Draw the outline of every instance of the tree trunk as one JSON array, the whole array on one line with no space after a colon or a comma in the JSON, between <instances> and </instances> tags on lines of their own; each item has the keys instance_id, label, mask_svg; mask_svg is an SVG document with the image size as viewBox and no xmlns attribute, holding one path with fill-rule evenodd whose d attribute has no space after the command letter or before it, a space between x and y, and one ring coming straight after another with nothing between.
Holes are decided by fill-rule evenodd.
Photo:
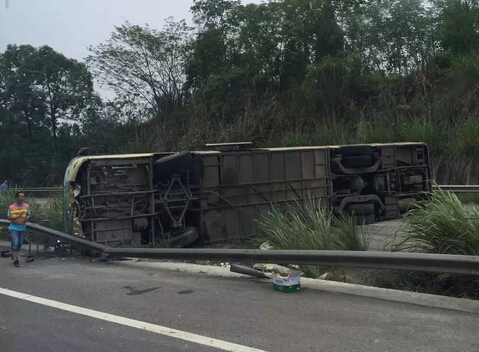
<instances>
[{"instance_id":1,"label":"tree trunk","mask_svg":"<svg viewBox=\"0 0 479 352\"><path fill-rule=\"evenodd\" d=\"M160 96L155 95L154 98L156 105L156 111L157 119L161 121L162 117L162 112L163 106L162 101Z\"/></svg>"},{"instance_id":2,"label":"tree trunk","mask_svg":"<svg viewBox=\"0 0 479 352\"><path fill-rule=\"evenodd\" d=\"M29 143L32 144L33 138L32 126L32 122L30 118L29 112L28 111L24 111L25 119L27 126L28 131Z\"/></svg>"},{"instance_id":3,"label":"tree trunk","mask_svg":"<svg viewBox=\"0 0 479 352\"><path fill-rule=\"evenodd\" d=\"M53 142L53 147L55 154L58 154L58 150L57 135L56 130L57 132L57 123L56 112L56 108L52 107L51 110L51 123Z\"/></svg>"}]
</instances>

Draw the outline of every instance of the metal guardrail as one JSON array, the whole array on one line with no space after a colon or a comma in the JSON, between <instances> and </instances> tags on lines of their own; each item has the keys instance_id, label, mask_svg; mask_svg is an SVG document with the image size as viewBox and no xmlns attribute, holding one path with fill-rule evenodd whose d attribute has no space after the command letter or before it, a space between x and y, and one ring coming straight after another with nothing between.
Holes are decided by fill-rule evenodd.
<instances>
[{"instance_id":1,"label":"metal guardrail","mask_svg":"<svg viewBox=\"0 0 479 352\"><path fill-rule=\"evenodd\" d=\"M433 189L440 189L444 191L448 191L456 193L479 193L479 185L436 185L438 186L433 186Z\"/></svg>"},{"instance_id":2,"label":"metal guardrail","mask_svg":"<svg viewBox=\"0 0 479 352\"><path fill-rule=\"evenodd\" d=\"M73 244L81 248L89 249L99 251L103 251L109 247L103 245L92 242L75 236L69 235L59 231L52 229L33 223L27 223L27 230L38 234ZM0 226L7 226L11 223L8 220L0 219Z\"/></svg>"},{"instance_id":3,"label":"metal guardrail","mask_svg":"<svg viewBox=\"0 0 479 352\"><path fill-rule=\"evenodd\" d=\"M27 197L38 198L47 198L53 195L60 193L64 189L61 187L38 187L34 188L21 188ZM444 191L448 191L456 193L466 194L470 194L479 193L479 185L435 185L432 189L436 190L440 189Z\"/></svg>"},{"instance_id":4,"label":"metal guardrail","mask_svg":"<svg viewBox=\"0 0 479 352\"><path fill-rule=\"evenodd\" d=\"M63 187L27 187L25 188L19 188L22 190L26 192L29 191L33 192L50 191L55 192L53 191L58 191L58 192L62 191Z\"/></svg>"},{"instance_id":5,"label":"metal guardrail","mask_svg":"<svg viewBox=\"0 0 479 352\"><path fill-rule=\"evenodd\" d=\"M456 193L479 193L479 185L434 185L432 188L436 190L439 189ZM47 194L52 194L62 192L63 188L61 187L31 187L27 188L22 188L26 195L31 197L44 195Z\"/></svg>"},{"instance_id":6,"label":"metal guardrail","mask_svg":"<svg viewBox=\"0 0 479 352\"><path fill-rule=\"evenodd\" d=\"M472 256L416 253L388 252L333 251L299 250L275 250L269 251L246 249L194 249L126 248L113 248L95 243L32 223L27 223L27 230L67 242L73 245L101 253L104 260L110 257L129 257L163 259L192 260L204 260L229 262L269 263L345 267L366 268L443 273L466 275L479 275L479 257ZM6 226L10 223L6 220L0 220L0 225Z\"/></svg>"},{"instance_id":7,"label":"metal guardrail","mask_svg":"<svg viewBox=\"0 0 479 352\"><path fill-rule=\"evenodd\" d=\"M47 198L50 196L61 193L64 189L61 187L39 187L35 188L21 188L21 189L27 197L38 198Z\"/></svg>"},{"instance_id":8,"label":"metal guardrail","mask_svg":"<svg viewBox=\"0 0 479 352\"><path fill-rule=\"evenodd\" d=\"M456 255L390 252L337 251L307 250L271 250L265 251L261 250L219 249L165 249L121 248L108 248L102 252L111 256L163 259L196 260L207 260L211 261L288 264L324 266L364 268L385 269L469 275L479 275L479 257Z\"/></svg>"}]
</instances>

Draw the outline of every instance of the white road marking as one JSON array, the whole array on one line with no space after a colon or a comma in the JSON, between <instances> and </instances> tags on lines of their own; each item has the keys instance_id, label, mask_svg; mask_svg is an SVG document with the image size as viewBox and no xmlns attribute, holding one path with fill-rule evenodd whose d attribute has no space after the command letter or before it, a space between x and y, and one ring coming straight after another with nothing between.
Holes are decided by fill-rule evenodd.
<instances>
[{"instance_id":1,"label":"white road marking","mask_svg":"<svg viewBox=\"0 0 479 352\"><path fill-rule=\"evenodd\" d=\"M191 333L141 321L101 312L60 302L2 288L0 288L0 294L54 308L114 323L118 324L175 338L226 351L235 352L268 352L263 350L240 345Z\"/></svg>"}]
</instances>

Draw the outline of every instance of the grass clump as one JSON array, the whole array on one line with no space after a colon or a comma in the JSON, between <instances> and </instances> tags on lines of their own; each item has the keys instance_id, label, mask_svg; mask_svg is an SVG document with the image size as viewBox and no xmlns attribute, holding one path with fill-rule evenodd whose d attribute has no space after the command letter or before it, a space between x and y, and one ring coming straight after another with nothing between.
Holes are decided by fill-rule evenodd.
<instances>
[{"instance_id":1,"label":"grass clump","mask_svg":"<svg viewBox=\"0 0 479 352\"><path fill-rule=\"evenodd\" d=\"M469 209L465 209L462 203L455 194L451 192L438 191L432 194L430 201L422 207L416 207L407 213L405 217L408 221L408 226L401 239L396 245L395 249L404 251L446 254L473 255L479 255L479 212L476 208Z\"/></svg>"},{"instance_id":2,"label":"grass clump","mask_svg":"<svg viewBox=\"0 0 479 352\"><path fill-rule=\"evenodd\" d=\"M40 223L45 220L48 220L48 227L60 231L64 232L63 215L63 196L61 192L49 198L47 202L44 205L40 205L34 201L30 204L32 208L32 217L31 221L36 223Z\"/></svg>"},{"instance_id":3,"label":"grass clump","mask_svg":"<svg viewBox=\"0 0 479 352\"><path fill-rule=\"evenodd\" d=\"M290 249L303 250L351 250L364 251L368 249L370 239L362 227L358 227L354 216L335 217L331 211L321 206L317 200L309 198L302 203L297 202L293 205L287 205L283 208L275 204L270 209L261 215L257 221L258 237L262 242L268 241L273 248L284 250Z\"/></svg>"},{"instance_id":4,"label":"grass clump","mask_svg":"<svg viewBox=\"0 0 479 352\"><path fill-rule=\"evenodd\" d=\"M429 119L413 119L411 120L403 120L399 125L399 135L401 140L408 142L422 142L426 143L430 150L430 154L433 155L444 154L448 147L448 142L450 138L448 127L443 123L439 123Z\"/></svg>"},{"instance_id":5,"label":"grass clump","mask_svg":"<svg viewBox=\"0 0 479 352\"><path fill-rule=\"evenodd\" d=\"M352 216L337 217L328 209L321 206L318 200L308 197L303 203L297 202L291 205L287 204L283 207L274 205L260 216L257 220L258 241L268 242L273 249L286 250L343 250L364 251L368 249L371 239L361 226L356 226L356 218ZM310 267L302 267L307 276L318 277L322 272L330 271L326 268Z\"/></svg>"},{"instance_id":6,"label":"grass clump","mask_svg":"<svg viewBox=\"0 0 479 352\"><path fill-rule=\"evenodd\" d=\"M300 131L295 132L291 133L285 135L282 139L280 145L284 147L310 146L313 145L312 139L311 135Z\"/></svg>"},{"instance_id":7,"label":"grass clump","mask_svg":"<svg viewBox=\"0 0 479 352\"><path fill-rule=\"evenodd\" d=\"M7 215L8 207L15 202L15 193L19 190L12 188L10 188L5 191L7 192L0 192L0 219L6 219Z\"/></svg>"},{"instance_id":8,"label":"grass clump","mask_svg":"<svg viewBox=\"0 0 479 352\"><path fill-rule=\"evenodd\" d=\"M47 202L42 205L36 202L35 199L26 199L26 201L29 205L32 213L31 222L40 223L44 220L48 220L48 227L56 230L63 231L63 220L62 216L63 200L63 195L60 193L49 198ZM20 189L10 188L5 192L0 194L0 219L6 219L8 207L15 202L15 193L22 190ZM42 243L41 236L28 237L33 239L35 243ZM6 232L6 228L4 228L0 237L1 239L5 240L7 239Z\"/></svg>"},{"instance_id":9,"label":"grass clump","mask_svg":"<svg viewBox=\"0 0 479 352\"><path fill-rule=\"evenodd\" d=\"M475 208L465 209L462 203L454 193L450 192L439 191L432 194L430 201L422 207L417 207L408 212L405 216L408 221L407 227L393 247L393 250L428 253L464 255L479 256L479 211ZM446 274L409 273L403 277L400 284L402 289L413 290L426 293L448 295L473 298L479 298L479 278L472 276L461 276Z\"/></svg>"}]
</instances>

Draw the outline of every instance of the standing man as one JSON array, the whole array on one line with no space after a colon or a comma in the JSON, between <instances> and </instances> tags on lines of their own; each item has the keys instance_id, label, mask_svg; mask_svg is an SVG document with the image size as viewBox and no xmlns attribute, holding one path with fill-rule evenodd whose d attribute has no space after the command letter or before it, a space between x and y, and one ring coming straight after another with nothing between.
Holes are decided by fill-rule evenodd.
<instances>
[{"instance_id":1,"label":"standing man","mask_svg":"<svg viewBox=\"0 0 479 352\"><path fill-rule=\"evenodd\" d=\"M0 186L0 190L2 193L6 193L6 192L8 188L7 180L5 180L4 183L3 182Z\"/></svg>"},{"instance_id":2,"label":"standing man","mask_svg":"<svg viewBox=\"0 0 479 352\"><path fill-rule=\"evenodd\" d=\"M16 192L15 197L15 203L10 206L7 213L7 218L10 222L10 227L9 227L11 242L11 257L13 261L13 265L16 267L20 267L18 257L19 251L23 243L24 236L26 229L26 222L30 219L31 215L30 206L25 202L25 196L23 192Z\"/></svg>"}]
</instances>

